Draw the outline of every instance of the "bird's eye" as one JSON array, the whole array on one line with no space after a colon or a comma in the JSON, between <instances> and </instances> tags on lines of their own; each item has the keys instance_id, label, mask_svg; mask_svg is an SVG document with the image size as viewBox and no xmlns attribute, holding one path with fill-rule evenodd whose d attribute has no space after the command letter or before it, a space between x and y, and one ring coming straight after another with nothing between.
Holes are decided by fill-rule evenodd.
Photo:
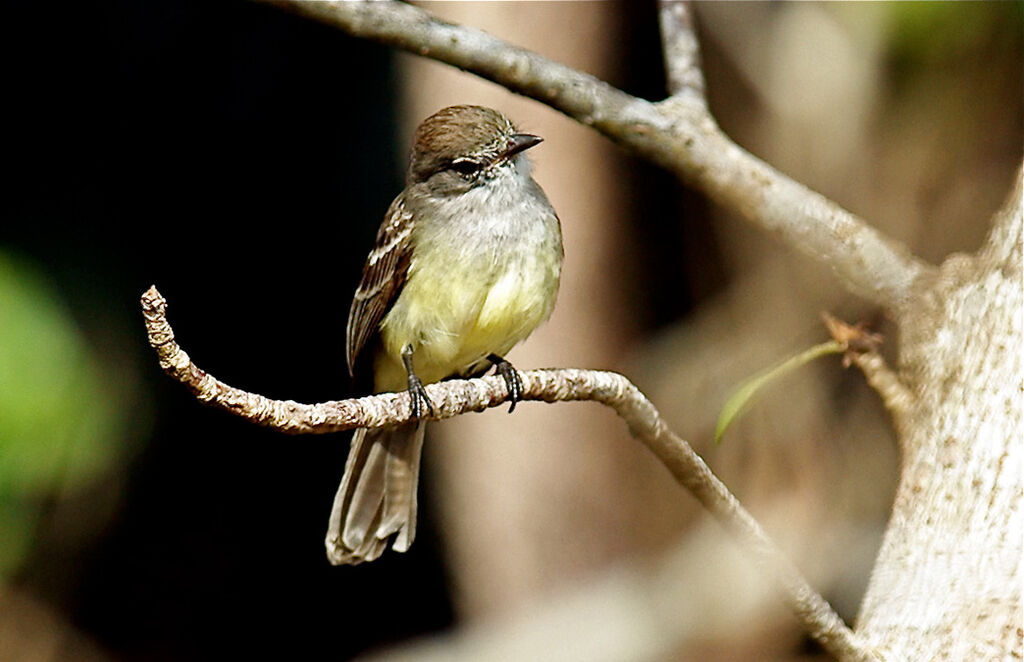
<instances>
[{"instance_id":1,"label":"bird's eye","mask_svg":"<svg viewBox=\"0 0 1024 662\"><path fill-rule=\"evenodd\" d=\"M451 163L450 168L459 174L465 176L472 176L479 172L481 168L481 164L468 159L458 159Z\"/></svg>"}]
</instances>

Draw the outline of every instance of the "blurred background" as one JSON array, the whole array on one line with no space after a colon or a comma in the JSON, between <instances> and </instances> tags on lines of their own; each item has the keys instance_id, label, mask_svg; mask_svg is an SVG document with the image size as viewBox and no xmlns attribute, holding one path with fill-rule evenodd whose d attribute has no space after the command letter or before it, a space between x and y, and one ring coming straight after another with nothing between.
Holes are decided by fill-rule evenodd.
<instances>
[{"instance_id":1,"label":"blurred background","mask_svg":"<svg viewBox=\"0 0 1024 662\"><path fill-rule=\"evenodd\" d=\"M151 283L161 288L179 341L198 365L232 385L273 397L313 402L350 397L342 342L350 299L382 215L403 182L408 137L420 119L453 102L493 105L547 140L533 154L536 174L562 218L567 257L559 303L550 322L510 356L519 368L569 366L621 370L644 390L849 621L853 621L886 520L898 464L889 419L859 375L826 358L768 391L716 448L710 440L721 403L745 377L826 338L817 314L823 309L886 333L890 356L899 341L878 311L849 296L825 270L556 112L444 66L388 50L259 3L162 2L69 4L9 3L3 25L9 116L0 236L0 660L180 660L321 655L344 660L428 635L428 644L405 644L409 656L477 646L467 659L522 659L509 644L540 632L529 623L559 623L548 659L818 659L820 654L734 546L611 414L596 405L523 405L511 418L498 409L430 427L417 544L366 566L331 568L322 551L327 518L347 452L348 434L287 438L206 408L161 373L146 341L137 299ZM711 108L724 129L745 148L873 223L930 261L977 247L1020 162L1024 140L1024 4L968 3L700 3L696 6ZM428 10L491 32L655 101L665 95L656 13L652 2L435 3ZM601 650L583 655L579 646L598 640ZM628 610L641 595L650 611Z\"/></svg>"}]
</instances>

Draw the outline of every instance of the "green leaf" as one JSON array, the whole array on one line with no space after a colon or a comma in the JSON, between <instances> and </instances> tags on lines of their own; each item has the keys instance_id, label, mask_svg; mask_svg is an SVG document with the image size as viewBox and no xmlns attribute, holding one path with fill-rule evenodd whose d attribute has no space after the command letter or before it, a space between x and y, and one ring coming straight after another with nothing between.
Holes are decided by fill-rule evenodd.
<instances>
[{"instance_id":1,"label":"green leaf","mask_svg":"<svg viewBox=\"0 0 1024 662\"><path fill-rule=\"evenodd\" d=\"M716 426L714 440L715 444L720 443L722 436L731 423L744 411L758 393L766 386L815 359L825 355L843 353L845 349L837 342L833 340L815 346L780 363L756 375L745 382L736 389L723 406Z\"/></svg>"}]
</instances>

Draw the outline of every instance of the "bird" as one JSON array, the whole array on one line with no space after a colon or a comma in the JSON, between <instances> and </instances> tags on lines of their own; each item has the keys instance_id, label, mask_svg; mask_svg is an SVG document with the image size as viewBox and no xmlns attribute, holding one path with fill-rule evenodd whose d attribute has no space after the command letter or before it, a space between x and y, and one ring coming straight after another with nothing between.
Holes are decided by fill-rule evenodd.
<instances>
[{"instance_id":1,"label":"bird","mask_svg":"<svg viewBox=\"0 0 1024 662\"><path fill-rule=\"evenodd\" d=\"M531 174L532 165L525 152L543 141L541 137L519 131L503 113L480 105L459 105L443 108L421 122L414 133L405 186L387 210L351 304L346 331L346 359L351 376L361 353L373 345L374 392L408 391L412 416L403 424L377 429L358 429L354 435L331 513L325 543L331 564L356 564L377 559L390 543L395 552L406 552L415 538L418 484L426 415L434 412L424 385L452 377L467 378L482 375L493 366L509 388L510 413L522 396L522 378L504 356L551 315L557 297L564 254L559 216Z\"/></svg>"}]
</instances>

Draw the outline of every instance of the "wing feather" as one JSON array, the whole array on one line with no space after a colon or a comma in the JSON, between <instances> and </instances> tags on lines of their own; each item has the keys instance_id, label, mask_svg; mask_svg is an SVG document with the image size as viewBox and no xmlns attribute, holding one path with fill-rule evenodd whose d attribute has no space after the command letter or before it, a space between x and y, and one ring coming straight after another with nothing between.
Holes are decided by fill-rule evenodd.
<instances>
[{"instance_id":1,"label":"wing feather","mask_svg":"<svg viewBox=\"0 0 1024 662\"><path fill-rule=\"evenodd\" d=\"M412 251L411 237L413 228L412 215L405 207L404 196L400 195L391 205L378 232L374 248L370 253L365 264L361 280L353 299L348 319L346 337L346 357L350 374L354 373L354 363L358 354L377 330L380 322L401 290L407 277Z\"/></svg>"}]
</instances>

